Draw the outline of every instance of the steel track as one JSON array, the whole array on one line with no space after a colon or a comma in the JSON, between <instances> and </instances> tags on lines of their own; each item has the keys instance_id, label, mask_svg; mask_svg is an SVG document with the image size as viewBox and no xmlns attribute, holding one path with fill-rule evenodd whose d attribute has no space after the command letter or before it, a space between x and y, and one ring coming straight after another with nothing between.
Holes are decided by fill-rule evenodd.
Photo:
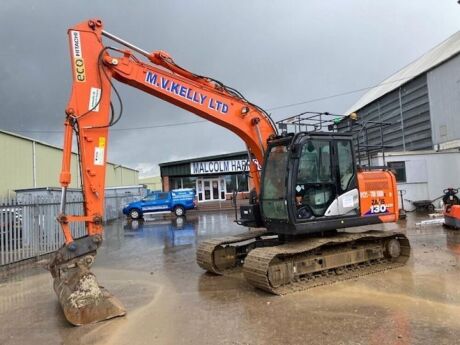
<instances>
[{"instance_id":1,"label":"steel track","mask_svg":"<svg viewBox=\"0 0 460 345\"><path fill-rule=\"evenodd\" d=\"M403 266L410 257L410 244L405 235L401 233L382 231L370 231L362 233L341 233L325 237L313 237L283 244L273 245L261 237L274 235L265 230L257 230L238 235L207 240L200 243L197 252L197 262L200 267L215 274L222 275L233 272L242 265L245 278L253 286L274 294L283 295L354 278L378 272ZM274 286L270 280L269 270L276 264L293 261L301 257L305 259L313 258L323 251L329 254L339 254L350 250L352 244L367 245L371 244L383 247L385 242L395 238L400 243L401 253L398 258L381 257L363 262L349 264L345 262L340 267L328 268L312 272L296 278L284 285ZM231 258L234 262L232 266L224 269L219 269L216 265L216 252L228 246L239 246L244 250L246 245L248 253L245 257ZM262 243L253 250L254 242ZM240 242L246 243L241 245Z\"/></svg>"},{"instance_id":2,"label":"steel track","mask_svg":"<svg viewBox=\"0 0 460 345\"><path fill-rule=\"evenodd\" d=\"M212 239L201 242L198 247L196 255L197 262L200 267L209 272L216 274L221 275L225 274L227 270L218 269L215 263L215 252L218 248L241 242L244 242L254 240L263 236L271 235L272 234L265 230L256 230L233 236L229 236L225 237ZM239 266L243 263L235 262L235 267Z\"/></svg>"},{"instance_id":3,"label":"steel track","mask_svg":"<svg viewBox=\"0 0 460 345\"><path fill-rule=\"evenodd\" d=\"M400 233L377 231L362 233L342 233L335 236L324 238L311 238L298 242L288 243L274 247L256 248L247 255L243 268L243 272L246 279L253 286L274 294L282 295L354 278L402 266L406 263L410 255L410 247L408 239ZM329 269L317 271L294 280L288 284L276 287L270 281L268 272L273 262L285 262L291 260L299 255L314 256L314 252L322 248L327 247L338 252L346 245L352 242L383 242L392 239L397 239L401 247L401 255L397 258L380 258L356 264L349 265L345 264L339 268Z\"/></svg>"}]
</instances>

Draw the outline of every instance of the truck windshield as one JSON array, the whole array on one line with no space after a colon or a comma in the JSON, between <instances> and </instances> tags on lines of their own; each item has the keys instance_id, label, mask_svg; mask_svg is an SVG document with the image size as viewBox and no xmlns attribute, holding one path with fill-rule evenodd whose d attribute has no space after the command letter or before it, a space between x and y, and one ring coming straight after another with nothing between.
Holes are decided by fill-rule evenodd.
<instances>
[{"instance_id":1,"label":"truck windshield","mask_svg":"<svg viewBox=\"0 0 460 345\"><path fill-rule=\"evenodd\" d=\"M262 210L265 217L272 219L287 219L286 190L286 177L287 173L288 151L286 145L272 147L268 155L264 173L262 198Z\"/></svg>"}]
</instances>

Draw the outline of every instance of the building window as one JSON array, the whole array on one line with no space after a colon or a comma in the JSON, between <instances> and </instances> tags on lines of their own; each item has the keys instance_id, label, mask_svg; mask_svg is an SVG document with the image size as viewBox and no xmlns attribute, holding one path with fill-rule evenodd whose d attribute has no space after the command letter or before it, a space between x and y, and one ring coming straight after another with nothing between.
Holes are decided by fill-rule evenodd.
<instances>
[{"instance_id":1,"label":"building window","mask_svg":"<svg viewBox=\"0 0 460 345\"><path fill-rule=\"evenodd\" d=\"M197 192L199 201L202 201L203 199L203 192L202 194L203 188L203 181L202 179L198 179L197 184Z\"/></svg>"},{"instance_id":2,"label":"building window","mask_svg":"<svg viewBox=\"0 0 460 345\"><path fill-rule=\"evenodd\" d=\"M392 169L395 174L397 183L398 182L406 182L406 170L405 161L399 161L395 162L388 162L387 164L390 169Z\"/></svg>"},{"instance_id":3,"label":"building window","mask_svg":"<svg viewBox=\"0 0 460 345\"><path fill-rule=\"evenodd\" d=\"M246 174L240 174L242 175L237 175L237 187L239 192L247 192L249 191L248 184L248 175Z\"/></svg>"},{"instance_id":4,"label":"building window","mask_svg":"<svg viewBox=\"0 0 460 345\"><path fill-rule=\"evenodd\" d=\"M178 189L182 188L182 181L180 177L170 177L170 189Z\"/></svg>"},{"instance_id":5,"label":"building window","mask_svg":"<svg viewBox=\"0 0 460 345\"><path fill-rule=\"evenodd\" d=\"M236 175L225 175L224 180L225 178L226 185L226 189L227 193L232 193L232 192L237 190L236 179Z\"/></svg>"},{"instance_id":6,"label":"building window","mask_svg":"<svg viewBox=\"0 0 460 345\"><path fill-rule=\"evenodd\" d=\"M226 185L224 177L220 178L219 187L220 185L220 199L225 200L226 198L225 193L226 195Z\"/></svg>"},{"instance_id":7,"label":"building window","mask_svg":"<svg viewBox=\"0 0 460 345\"><path fill-rule=\"evenodd\" d=\"M196 187L196 177L171 177L170 179L170 183L171 189L191 188L195 189Z\"/></svg>"},{"instance_id":8,"label":"building window","mask_svg":"<svg viewBox=\"0 0 460 345\"><path fill-rule=\"evenodd\" d=\"M196 177L182 177L182 188L191 188L196 189Z\"/></svg>"},{"instance_id":9,"label":"building window","mask_svg":"<svg viewBox=\"0 0 460 345\"><path fill-rule=\"evenodd\" d=\"M233 191L242 192L247 192L249 191L248 184L248 175L246 174L243 174L239 175L226 175L224 176L226 187L226 192L229 193L233 193Z\"/></svg>"}]
</instances>

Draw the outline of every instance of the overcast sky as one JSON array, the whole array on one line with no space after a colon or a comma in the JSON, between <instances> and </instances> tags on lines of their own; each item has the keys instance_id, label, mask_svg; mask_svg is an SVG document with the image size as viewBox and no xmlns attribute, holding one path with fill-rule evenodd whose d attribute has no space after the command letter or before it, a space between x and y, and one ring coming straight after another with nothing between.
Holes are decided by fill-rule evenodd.
<instances>
[{"instance_id":1,"label":"overcast sky","mask_svg":"<svg viewBox=\"0 0 460 345\"><path fill-rule=\"evenodd\" d=\"M62 147L64 111L71 89L71 71L66 33L68 27L90 18L98 17L103 20L106 30L149 51L164 50L170 53L178 64L197 74L211 76L239 90L251 101L268 110L276 120L308 110L343 113L361 96L362 92L283 108L279 106L307 101L375 85L460 29L460 7L455 0L355 0L279 1L259 0L158 1L150 0L123 1L1 0L0 5L0 128ZM128 128L198 121L199 117L130 87L117 83L124 105L124 117L110 132L109 160L141 170L143 176L158 173L158 163L187 158L238 151L245 148L243 142L228 130L207 122L171 127L122 130Z\"/></svg>"}]
</instances>

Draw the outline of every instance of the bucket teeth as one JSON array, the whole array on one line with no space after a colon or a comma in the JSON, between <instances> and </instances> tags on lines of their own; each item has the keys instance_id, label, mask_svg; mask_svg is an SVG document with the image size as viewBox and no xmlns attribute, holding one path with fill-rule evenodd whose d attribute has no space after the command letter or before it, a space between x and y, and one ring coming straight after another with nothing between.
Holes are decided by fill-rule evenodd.
<instances>
[{"instance_id":1,"label":"bucket teeth","mask_svg":"<svg viewBox=\"0 0 460 345\"><path fill-rule=\"evenodd\" d=\"M89 270L94 260L94 256L89 255L73 260L54 268L54 289L57 295L65 316L68 321L74 325L82 325L94 323L116 317L125 315L126 311L120 301L112 295L103 287L99 285L94 274Z\"/></svg>"}]
</instances>

